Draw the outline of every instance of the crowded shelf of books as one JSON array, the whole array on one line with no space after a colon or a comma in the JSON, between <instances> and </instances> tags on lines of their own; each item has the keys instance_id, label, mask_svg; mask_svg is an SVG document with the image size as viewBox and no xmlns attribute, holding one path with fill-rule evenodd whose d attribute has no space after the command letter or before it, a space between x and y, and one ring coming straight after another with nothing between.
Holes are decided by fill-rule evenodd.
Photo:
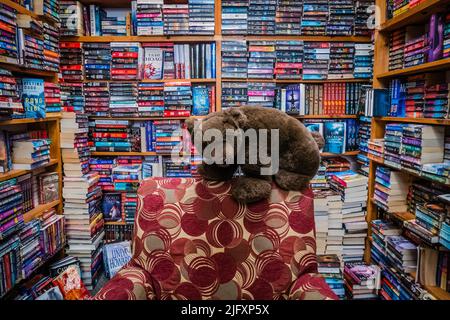
<instances>
[{"instance_id":1,"label":"crowded shelf of books","mask_svg":"<svg viewBox=\"0 0 450 320\"><path fill-rule=\"evenodd\" d=\"M140 181L154 177L179 178L200 178L197 167L202 161L192 143L185 120L191 117L200 120L212 113L245 106L275 108L302 123L309 131L321 133L325 141L317 174L309 181L314 197L315 240L318 272L340 300L450 300L450 284L448 275L450 240L450 122L449 118L450 40L450 0L78 0L0 0L0 298L8 300L90 300L131 258ZM173 154L183 155L182 161L173 161Z\"/></svg>"}]
</instances>

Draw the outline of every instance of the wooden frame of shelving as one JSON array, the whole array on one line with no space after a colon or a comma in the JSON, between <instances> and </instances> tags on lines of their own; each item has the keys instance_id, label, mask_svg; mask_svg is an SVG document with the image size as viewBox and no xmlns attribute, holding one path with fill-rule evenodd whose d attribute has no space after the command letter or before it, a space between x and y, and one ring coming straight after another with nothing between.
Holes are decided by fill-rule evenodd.
<instances>
[{"instance_id":1,"label":"wooden frame of shelving","mask_svg":"<svg viewBox=\"0 0 450 320\"><path fill-rule=\"evenodd\" d=\"M427 63L420 65L393 71L388 71L389 59L389 38L390 32L404 27L408 25L422 23L426 22L433 13L442 12L446 10L450 4L450 0L426 0L419 5L411 9L406 12L391 19L386 19L386 0L376 0L376 6L379 8L380 18L379 22L380 26L375 30L374 61L374 65L373 84L374 88L387 88L390 80L395 77L401 77L428 72L447 70L450 69L450 59L443 59ZM414 118L378 117L373 117L371 125L371 140L384 138L386 123L390 122L413 123L421 124L450 126L450 119ZM378 165L383 165L389 167L380 162L374 160L370 160L368 189L367 219L369 225L364 258L366 262L370 262L371 234L370 224L377 216L377 207L373 199L375 183L375 173ZM450 300L450 294L437 287L422 286L438 299L446 300ZM394 213L389 213L393 218L402 221L409 220L415 217L413 214L406 212L398 212ZM400 170L415 178L425 180L429 179L405 170Z\"/></svg>"}]
</instances>

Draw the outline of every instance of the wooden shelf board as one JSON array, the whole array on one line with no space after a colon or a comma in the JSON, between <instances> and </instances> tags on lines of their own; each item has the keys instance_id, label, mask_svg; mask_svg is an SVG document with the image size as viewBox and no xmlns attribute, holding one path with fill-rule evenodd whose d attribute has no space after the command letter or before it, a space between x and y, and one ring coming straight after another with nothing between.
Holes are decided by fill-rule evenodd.
<instances>
[{"instance_id":1,"label":"wooden shelf board","mask_svg":"<svg viewBox=\"0 0 450 320\"><path fill-rule=\"evenodd\" d=\"M357 36L313 36L291 35L264 35L260 36L256 35L222 35L221 37L222 41L238 40L257 41L272 41L277 40L281 41L286 40L290 40L318 42L359 42L357 43L371 42L371 37Z\"/></svg>"},{"instance_id":2,"label":"wooden shelf board","mask_svg":"<svg viewBox=\"0 0 450 320\"><path fill-rule=\"evenodd\" d=\"M257 79L227 78L221 78L222 82L247 82L251 83L255 82L270 83L278 83L282 84L287 83L309 83L313 84L318 83L316 84L327 83L367 83L371 81L371 79L357 79L353 78L351 79L347 79L313 80L291 79L284 80L282 79Z\"/></svg>"},{"instance_id":3,"label":"wooden shelf board","mask_svg":"<svg viewBox=\"0 0 450 320\"><path fill-rule=\"evenodd\" d=\"M294 117L300 119L357 119L358 116L356 115L302 115L298 116L292 115Z\"/></svg>"},{"instance_id":4,"label":"wooden shelf board","mask_svg":"<svg viewBox=\"0 0 450 320\"><path fill-rule=\"evenodd\" d=\"M0 174L0 182L21 176L39 169L49 167L57 164L59 160L55 159L51 159L48 163L33 170L12 170L6 173Z\"/></svg>"},{"instance_id":5,"label":"wooden shelf board","mask_svg":"<svg viewBox=\"0 0 450 320\"><path fill-rule=\"evenodd\" d=\"M381 25L379 30L382 32L389 32L406 26L423 22L428 21L429 17L433 14L439 12L444 12L450 2L449 0L427 0L412 8L409 8L406 12L386 21Z\"/></svg>"},{"instance_id":6,"label":"wooden shelf board","mask_svg":"<svg viewBox=\"0 0 450 320\"><path fill-rule=\"evenodd\" d=\"M415 215L409 212L386 212L390 215L398 220L402 221L406 221L415 219ZM378 206L377 202L372 198L371 199L371 203L375 205L376 206Z\"/></svg>"},{"instance_id":7,"label":"wooden shelf board","mask_svg":"<svg viewBox=\"0 0 450 320\"><path fill-rule=\"evenodd\" d=\"M1 62L0 63L0 67L8 70L12 72L21 74L26 75L42 77L52 77L57 76L58 72L49 71L30 68L27 68L19 65Z\"/></svg>"},{"instance_id":8,"label":"wooden shelf board","mask_svg":"<svg viewBox=\"0 0 450 320\"><path fill-rule=\"evenodd\" d=\"M344 156L355 156L359 154L359 151L350 151L341 154L329 153L321 153L321 157L327 157Z\"/></svg>"},{"instance_id":9,"label":"wooden shelf board","mask_svg":"<svg viewBox=\"0 0 450 320\"><path fill-rule=\"evenodd\" d=\"M69 37L65 37L61 38L61 42L83 42L87 43L94 42L94 43L99 42L213 42L217 40L217 36L204 36L200 35L194 36L172 36L157 35L153 36L87 36Z\"/></svg>"},{"instance_id":10,"label":"wooden shelf board","mask_svg":"<svg viewBox=\"0 0 450 320\"><path fill-rule=\"evenodd\" d=\"M389 79L395 77L399 77L422 73L434 71L444 71L450 68L450 57L445 59L441 59L436 61L430 62L415 66L387 72L377 75L376 78L380 80Z\"/></svg>"},{"instance_id":11,"label":"wooden shelf board","mask_svg":"<svg viewBox=\"0 0 450 320\"><path fill-rule=\"evenodd\" d=\"M121 222L111 221L105 221L105 225L127 225L128 223L120 221ZM115 191L110 191L113 192Z\"/></svg>"},{"instance_id":12,"label":"wooden shelf board","mask_svg":"<svg viewBox=\"0 0 450 320\"><path fill-rule=\"evenodd\" d=\"M61 118L63 114L59 113L48 113L46 118L38 119L31 118L15 119L10 120L0 121L0 126L13 125L23 124L42 123L46 122L55 121Z\"/></svg>"},{"instance_id":13,"label":"wooden shelf board","mask_svg":"<svg viewBox=\"0 0 450 320\"><path fill-rule=\"evenodd\" d=\"M28 222L35 218L39 217L46 211L59 205L60 204L60 200L56 200L47 204L43 204L38 206L31 210L25 213L24 214L24 221L27 222Z\"/></svg>"},{"instance_id":14,"label":"wooden shelf board","mask_svg":"<svg viewBox=\"0 0 450 320\"><path fill-rule=\"evenodd\" d=\"M91 152L92 157L93 156L154 156L158 155L165 156L169 156L172 154L168 153L144 152L100 152L95 151ZM342 154L326 153L321 153L322 158L323 157L344 156L353 156L358 155L359 151L349 151L351 152L346 152Z\"/></svg>"},{"instance_id":15,"label":"wooden shelf board","mask_svg":"<svg viewBox=\"0 0 450 320\"><path fill-rule=\"evenodd\" d=\"M410 123L438 125L450 125L450 119L443 119L423 118L408 118L388 117L374 117L372 118L376 121L393 122Z\"/></svg>"},{"instance_id":16,"label":"wooden shelf board","mask_svg":"<svg viewBox=\"0 0 450 320\"><path fill-rule=\"evenodd\" d=\"M439 300L450 300L450 293L445 291L442 289L438 287L432 286L423 285L424 288L431 294Z\"/></svg>"},{"instance_id":17,"label":"wooden shelf board","mask_svg":"<svg viewBox=\"0 0 450 320\"><path fill-rule=\"evenodd\" d=\"M169 83L180 82L201 83L215 83L217 79L211 78L207 78L203 79L161 79L157 80L149 79L133 80L135 81L125 80L85 80L82 82L86 83L95 82L108 83L112 82L114 83L119 82L117 83L124 82L128 83L132 82L151 83Z\"/></svg>"},{"instance_id":18,"label":"wooden shelf board","mask_svg":"<svg viewBox=\"0 0 450 320\"><path fill-rule=\"evenodd\" d=\"M2 0L1 3L6 5L16 10L18 14L24 14L30 16L34 18L38 18L38 15L37 15L33 12L27 9L19 4L9 0Z\"/></svg>"},{"instance_id":19,"label":"wooden shelf board","mask_svg":"<svg viewBox=\"0 0 450 320\"><path fill-rule=\"evenodd\" d=\"M206 116L201 116L181 117L140 117L142 116L136 117L109 117L93 116L89 116L89 118L95 120L95 119L102 120L118 120L139 121L148 121L169 120L185 120L189 118L201 119L205 117Z\"/></svg>"}]
</instances>

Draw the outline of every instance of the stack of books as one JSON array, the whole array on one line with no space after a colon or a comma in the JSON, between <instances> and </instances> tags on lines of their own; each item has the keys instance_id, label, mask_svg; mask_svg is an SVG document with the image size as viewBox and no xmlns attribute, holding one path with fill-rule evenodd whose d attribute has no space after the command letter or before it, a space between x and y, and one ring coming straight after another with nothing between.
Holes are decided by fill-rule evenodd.
<instances>
[{"instance_id":1,"label":"stack of books","mask_svg":"<svg viewBox=\"0 0 450 320\"><path fill-rule=\"evenodd\" d=\"M59 8L59 15L61 24L60 33L61 37L79 36L83 36L84 32L83 5L78 1L66 1L60 1Z\"/></svg>"},{"instance_id":2,"label":"stack of books","mask_svg":"<svg viewBox=\"0 0 450 320\"><path fill-rule=\"evenodd\" d=\"M427 230L431 235L435 236L439 236L442 228L444 219L446 218L447 210L444 204L437 202L433 203L418 204L416 207L415 216L415 223L420 226Z\"/></svg>"},{"instance_id":3,"label":"stack of books","mask_svg":"<svg viewBox=\"0 0 450 320\"><path fill-rule=\"evenodd\" d=\"M136 82L114 82L109 84L110 93L109 100L109 111L112 117L138 117L138 105L137 101L138 97L138 87Z\"/></svg>"},{"instance_id":4,"label":"stack of books","mask_svg":"<svg viewBox=\"0 0 450 320\"><path fill-rule=\"evenodd\" d=\"M363 300L376 299L378 295L378 290L380 286L380 270L378 266L374 265L370 265L363 262L352 262L350 263L345 263L344 272L345 285L346 295L349 299L358 300Z\"/></svg>"},{"instance_id":5,"label":"stack of books","mask_svg":"<svg viewBox=\"0 0 450 320\"><path fill-rule=\"evenodd\" d=\"M61 112L61 94L60 85L56 83L49 82L45 82L44 85L45 109L46 108L46 113Z\"/></svg>"},{"instance_id":6,"label":"stack of books","mask_svg":"<svg viewBox=\"0 0 450 320\"><path fill-rule=\"evenodd\" d=\"M133 164L131 165L118 165L112 169L112 178L115 191L136 191L139 186L139 183L142 179L142 164Z\"/></svg>"},{"instance_id":7,"label":"stack of books","mask_svg":"<svg viewBox=\"0 0 450 320\"><path fill-rule=\"evenodd\" d=\"M17 36L17 14L16 10L2 3L0 6L0 20L3 22L2 27L2 37L5 37L0 42L2 49L0 52L0 62L5 63L14 64L18 64L18 59Z\"/></svg>"},{"instance_id":8,"label":"stack of books","mask_svg":"<svg viewBox=\"0 0 450 320\"><path fill-rule=\"evenodd\" d=\"M326 35L326 32L329 15L329 5L328 0L305 0L303 4L303 15L301 23L301 31L302 35L321 36Z\"/></svg>"},{"instance_id":9,"label":"stack of books","mask_svg":"<svg viewBox=\"0 0 450 320\"><path fill-rule=\"evenodd\" d=\"M38 37L38 35L25 34L23 28L18 28L18 34L19 42L18 40L19 63L23 66L33 69L44 70L44 41Z\"/></svg>"},{"instance_id":10,"label":"stack of books","mask_svg":"<svg viewBox=\"0 0 450 320\"><path fill-rule=\"evenodd\" d=\"M276 83L265 83L249 82L248 85L248 92L247 90L248 96L247 105L252 105L273 108L275 100L275 95ZM294 90L299 87L293 89L288 87L286 91L286 98L289 98L288 93L299 92L299 90ZM299 106L294 102L295 107L294 105L293 109L298 110L295 106ZM287 101L288 106L290 101Z\"/></svg>"},{"instance_id":11,"label":"stack of books","mask_svg":"<svg viewBox=\"0 0 450 320\"><path fill-rule=\"evenodd\" d=\"M143 179L145 179L151 177L162 177L162 156L147 156L143 158L142 167L142 175Z\"/></svg>"},{"instance_id":12,"label":"stack of books","mask_svg":"<svg viewBox=\"0 0 450 320\"><path fill-rule=\"evenodd\" d=\"M405 88L405 113L406 117L411 117L415 118L424 116L424 105L425 87L425 83L426 83L424 74L419 74L421 75L411 76L406 79Z\"/></svg>"},{"instance_id":13,"label":"stack of books","mask_svg":"<svg viewBox=\"0 0 450 320\"><path fill-rule=\"evenodd\" d=\"M443 58L444 59L450 57L450 13L447 13L445 18L444 35Z\"/></svg>"},{"instance_id":14,"label":"stack of books","mask_svg":"<svg viewBox=\"0 0 450 320\"><path fill-rule=\"evenodd\" d=\"M276 79L301 79L302 77L303 46L303 41L276 41L275 47L276 53L276 59L274 73Z\"/></svg>"},{"instance_id":15,"label":"stack of books","mask_svg":"<svg viewBox=\"0 0 450 320\"><path fill-rule=\"evenodd\" d=\"M427 43L426 36L422 35L415 37L410 37L413 39L408 39L408 32L405 40L404 51L404 63L403 67L410 67L422 64L426 62L426 49Z\"/></svg>"},{"instance_id":16,"label":"stack of books","mask_svg":"<svg viewBox=\"0 0 450 320\"><path fill-rule=\"evenodd\" d=\"M365 218L365 213L367 205L367 188L368 178L353 171L350 170L341 172L335 172L331 174L329 182L332 189L341 195L342 205L343 222L345 231L343 242L343 261L345 262L362 260L365 246L365 239L368 227Z\"/></svg>"},{"instance_id":17,"label":"stack of books","mask_svg":"<svg viewBox=\"0 0 450 320\"><path fill-rule=\"evenodd\" d=\"M42 216L39 239L40 243L41 252L45 261L49 259L61 249L62 249L65 244L64 223L64 216L56 214L56 209L52 209L45 212Z\"/></svg>"},{"instance_id":18,"label":"stack of books","mask_svg":"<svg viewBox=\"0 0 450 320\"><path fill-rule=\"evenodd\" d=\"M139 82L138 85L138 95L137 99L138 109L139 116L148 117L164 117L164 83L151 83Z\"/></svg>"},{"instance_id":19,"label":"stack of books","mask_svg":"<svg viewBox=\"0 0 450 320\"><path fill-rule=\"evenodd\" d=\"M79 82L60 82L61 90L61 99L63 111L68 112L84 112L85 102L83 92L83 83Z\"/></svg>"},{"instance_id":20,"label":"stack of books","mask_svg":"<svg viewBox=\"0 0 450 320\"><path fill-rule=\"evenodd\" d=\"M354 0L346 0L342 1L336 2L329 1L329 17L327 25L326 34L333 36L350 36L353 34L353 30L355 15Z\"/></svg>"},{"instance_id":21,"label":"stack of books","mask_svg":"<svg viewBox=\"0 0 450 320\"><path fill-rule=\"evenodd\" d=\"M50 161L50 149L51 139L30 139L26 137L24 138L15 140L14 137L11 137L12 143L12 170L30 170L35 169L42 166L46 164Z\"/></svg>"},{"instance_id":22,"label":"stack of books","mask_svg":"<svg viewBox=\"0 0 450 320\"><path fill-rule=\"evenodd\" d=\"M101 9L99 10L104 12L103 16L100 12L100 23L96 25L100 25L100 36L127 36L127 13L111 8Z\"/></svg>"},{"instance_id":23,"label":"stack of books","mask_svg":"<svg viewBox=\"0 0 450 320\"><path fill-rule=\"evenodd\" d=\"M237 107L242 106L247 104L248 97L247 92L248 94L248 83L244 82L245 83L239 82L234 83L232 82L222 82L222 108Z\"/></svg>"},{"instance_id":24,"label":"stack of books","mask_svg":"<svg viewBox=\"0 0 450 320\"><path fill-rule=\"evenodd\" d=\"M80 81L84 79L83 70L83 52L81 43L77 42L60 42L61 66L60 65L62 77L63 81Z\"/></svg>"},{"instance_id":25,"label":"stack of books","mask_svg":"<svg viewBox=\"0 0 450 320\"><path fill-rule=\"evenodd\" d=\"M167 35L181 35L189 33L189 9L188 0L183 1L164 3L163 8L164 34Z\"/></svg>"},{"instance_id":26,"label":"stack of books","mask_svg":"<svg viewBox=\"0 0 450 320\"><path fill-rule=\"evenodd\" d=\"M136 5L134 21L133 21L136 25L136 35L140 36L157 35L164 35L164 26L162 10L164 2L164 0L137 0Z\"/></svg>"},{"instance_id":27,"label":"stack of books","mask_svg":"<svg viewBox=\"0 0 450 320\"><path fill-rule=\"evenodd\" d=\"M41 224L39 219L34 219L29 222L24 224L23 228L21 229L19 233L21 249L22 268L21 272L24 279L28 278L38 266L42 263L43 259L43 252L41 251L40 240L39 240Z\"/></svg>"},{"instance_id":28,"label":"stack of books","mask_svg":"<svg viewBox=\"0 0 450 320\"><path fill-rule=\"evenodd\" d=\"M175 152L179 153L182 149L182 125L180 120L162 120L158 121L153 122L155 133L155 151L158 153L163 153L167 154L170 153Z\"/></svg>"},{"instance_id":29,"label":"stack of books","mask_svg":"<svg viewBox=\"0 0 450 320\"><path fill-rule=\"evenodd\" d=\"M358 129L358 143L357 141L359 151L358 155L356 159L357 163L360 165L358 173L368 176L370 163L368 156L368 142L371 137L371 118L369 117L361 116L359 119L360 121Z\"/></svg>"},{"instance_id":30,"label":"stack of books","mask_svg":"<svg viewBox=\"0 0 450 320\"><path fill-rule=\"evenodd\" d=\"M247 34L248 24L248 17L249 5L248 0L222 0L222 35L243 35Z\"/></svg>"},{"instance_id":31,"label":"stack of books","mask_svg":"<svg viewBox=\"0 0 450 320\"><path fill-rule=\"evenodd\" d=\"M186 117L190 116L193 104L192 89L190 82L170 82L164 84L164 117Z\"/></svg>"},{"instance_id":32,"label":"stack of books","mask_svg":"<svg viewBox=\"0 0 450 320\"><path fill-rule=\"evenodd\" d=\"M409 124L402 127L402 143L400 153L402 167L412 171L419 174L421 169L424 164L435 163L442 163L444 154L444 144L445 128L441 126L419 125L413 124Z\"/></svg>"},{"instance_id":33,"label":"stack of books","mask_svg":"<svg viewBox=\"0 0 450 320\"><path fill-rule=\"evenodd\" d=\"M390 36L389 45L389 70L397 70L403 68L404 58L405 36L405 29L400 29L392 32Z\"/></svg>"},{"instance_id":34,"label":"stack of books","mask_svg":"<svg viewBox=\"0 0 450 320\"><path fill-rule=\"evenodd\" d=\"M173 48L174 52L174 65L175 75L175 79L199 79L206 78L210 79L216 77L215 70L216 66L215 59L216 56L215 43L199 43L195 44L175 44ZM169 62L165 61L164 65L166 68ZM144 70L149 69L144 66Z\"/></svg>"},{"instance_id":35,"label":"stack of books","mask_svg":"<svg viewBox=\"0 0 450 320\"><path fill-rule=\"evenodd\" d=\"M14 113L20 114L24 113L23 107L20 96L18 84L16 79L9 70L4 69L0 68L0 86L5 89L0 92L0 119L11 119Z\"/></svg>"},{"instance_id":36,"label":"stack of books","mask_svg":"<svg viewBox=\"0 0 450 320\"><path fill-rule=\"evenodd\" d=\"M92 138L92 142L91 146L94 151L111 152L127 152L132 151L131 131L129 127L130 124L128 120L104 120L96 119L90 126L90 135Z\"/></svg>"},{"instance_id":37,"label":"stack of books","mask_svg":"<svg viewBox=\"0 0 450 320\"><path fill-rule=\"evenodd\" d=\"M281 35L299 35L301 32L301 22L303 11L303 6L300 5L289 0L278 0L278 4L276 8L276 34Z\"/></svg>"},{"instance_id":38,"label":"stack of books","mask_svg":"<svg viewBox=\"0 0 450 320\"><path fill-rule=\"evenodd\" d=\"M404 237L400 235L396 236L387 236L385 240L386 244L386 259L390 265L401 272L411 273L415 271L417 266L417 246L408 240Z\"/></svg>"},{"instance_id":39,"label":"stack of books","mask_svg":"<svg viewBox=\"0 0 450 320\"><path fill-rule=\"evenodd\" d=\"M259 79L272 79L274 74L274 65L276 58L275 46L275 42L271 41L250 41L248 45L248 50L249 54L248 59L248 78L250 79L254 78Z\"/></svg>"},{"instance_id":40,"label":"stack of books","mask_svg":"<svg viewBox=\"0 0 450 320\"><path fill-rule=\"evenodd\" d=\"M89 167L90 171L98 173L99 179L98 185L101 187L102 191L114 191L114 186L112 178L112 169L116 166L116 162L115 158L100 157L102 158L91 157L89 160Z\"/></svg>"},{"instance_id":41,"label":"stack of books","mask_svg":"<svg viewBox=\"0 0 450 320\"><path fill-rule=\"evenodd\" d=\"M23 225L24 200L24 196L21 188L18 182L18 179L14 178L0 182L0 189L2 196L2 201L4 204L0 209L0 240L5 239L13 233L20 229Z\"/></svg>"},{"instance_id":42,"label":"stack of books","mask_svg":"<svg viewBox=\"0 0 450 320\"><path fill-rule=\"evenodd\" d=\"M373 198L377 205L387 212L407 212L407 206L406 197L409 187L409 178L410 176L402 172L394 171L388 168L381 166L377 166L375 180L375 192Z\"/></svg>"},{"instance_id":43,"label":"stack of books","mask_svg":"<svg viewBox=\"0 0 450 320\"><path fill-rule=\"evenodd\" d=\"M350 42L344 42L340 43L336 42L332 42L330 45L330 63L328 69L328 74L327 78L330 80L337 79L349 79L353 78L354 62L355 44Z\"/></svg>"},{"instance_id":44,"label":"stack of books","mask_svg":"<svg viewBox=\"0 0 450 320\"><path fill-rule=\"evenodd\" d=\"M409 8L409 4L410 0L395 0L397 1L392 1L391 6L389 6L389 11L393 18L401 14L406 12Z\"/></svg>"},{"instance_id":45,"label":"stack of books","mask_svg":"<svg viewBox=\"0 0 450 320\"><path fill-rule=\"evenodd\" d=\"M21 279L21 265L20 250L21 252L20 243L20 238L17 236L12 236L8 240L0 242L0 277L1 281L0 290L0 297L2 297L13 288L16 283Z\"/></svg>"},{"instance_id":46,"label":"stack of books","mask_svg":"<svg viewBox=\"0 0 450 320\"><path fill-rule=\"evenodd\" d=\"M215 4L214 0L189 0L189 34L212 35L214 34L215 26L214 20Z\"/></svg>"},{"instance_id":47,"label":"stack of books","mask_svg":"<svg viewBox=\"0 0 450 320\"><path fill-rule=\"evenodd\" d=\"M35 9L40 15L42 11L42 13L45 17L59 24L60 20L59 14L60 6L59 7L60 2L55 0L43 0L41 5L41 1L35 4L36 8Z\"/></svg>"},{"instance_id":48,"label":"stack of books","mask_svg":"<svg viewBox=\"0 0 450 320\"><path fill-rule=\"evenodd\" d=\"M439 243L445 247L445 248L450 249L450 217L448 213L447 213L442 222L439 234ZM438 198L442 204L443 203L448 209L448 207L450 203L450 199L449 194L444 194L446 195L442 195Z\"/></svg>"},{"instance_id":49,"label":"stack of books","mask_svg":"<svg viewBox=\"0 0 450 320\"><path fill-rule=\"evenodd\" d=\"M404 124L393 123L386 124L384 140L384 163L390 166L395 168L400 169L401 167L400 151L402 143L402 133Z\"/></svg>"},{"instance_id":50,"label":"stack of books","mask_svg":"<svg viewBox=\"0 0 450 320\"><path fill-rule=\"evenodd\" d=\"M43 31L44 43L43 41L44 69L47 70L57 72L59 71L60 60L59 47L59 28L55 27L48 23L44 22L43 25Z\"/></svg>"},{"instance_id":51,"label":"stack of books","mask_svg":"<svg viewBox=\"0 0 450 320\"><path fill-rule=\"evenodd\" d=\"M345 294L344 281L343 276L341 270L341 264L340 260L338 256L333 254L326 255L317 255L318 273L324 278L326 282L333 291L341 300L345 298Z\"/></svg>"},{"instance_id":52,"label":"stack of books","mask_svg":"<svg viewBox=\"0 0 450 320\"><path fill-rule=\"evenodd\" d=\"M68 177L78 177L88 173L89 171L89 160L90 154L88 140L88 117L84 114L78 114L66 112L67 113L63 113L63 117L61 121L61 131L60 136L62 159L63 163L64 175Z\"/></svg>"},{"instance_id":53,"label":"stack of books","mask_svg":"<svg viewBox=\"0 0 450 320\"><path fill-rule=\"evenodd\" d=\"M101 256L102 241L104 236L104 232L103 228L104 222L102 213L99 206L102 195L102 190L98 185L99 177L97 173L90 173L85 175L81 175L77 177L64 177L64 187L63 192L64 200L64 214L66 222L66 226L65 230L68 244L67 254L77 258L80 262L82 272L81 277L83 282L89 290L93 289L99 277L102 263Z\"/></svg>"},{"instance_id":54,"label":"stack of books","mask_svg":"<svg viewBox=\"0 0 450 320\"><path fill-rule=\"evenodd\" d=\"M441 80L437 84L431 85L427 85L425 88L424 104L424 108L423 113L425 118L449 118L449 83Z\"/></svg>"},{"instance_id":55,"label":"stack of books","mask_svg":"<svg viewBox=\"0 0 450 320\"><path fill-rule=\"evenodd\" d=\"M85 82L83 90L84 94L85 104L85 112L91 115L98 116L110 116L109 101L110 94L109 91L109 83L105 82Z\"/></svg>"},{"instance_id":56,"label":"stack of books","mask_svg":"<svg viewBox=\"0 0 450 320\"><path fill-rule=\"evenodd\" d=\"M84 57L84 62L85 76L86 80L110 80L111 55L111 49L109 43L83 43Z\"/></svg>"},{"instance_id":57,"label":"stack of books","mask_svg":"<svg viewBox=\"0 0 450 320\"><path fill-rule=\"evenodd\" d=\"M355 7L354 28L354 36L370 36L372 32L372 28L369 28L368 22L369 22L372 14L373 14L370 8L376 3L372 0L358 0L354 2Z\"/></svg>"},{"instance_id":58,"label":"stack of books","mask_svg":"<svg viewBox=\"0 0 450 320\"><path fill-rule=\"evenodd\" d=\"M191 169L190 162L182 162L180 163L172 161L170 158L166 157L164 158L163 159L163 176L166 177L174 178L191 177Z\"/></svg>"},{"instance_id":59,"label":"stack of books","mask_svg":"<svg viewBox=\"0 0 450 320\"><path fill-rule=\"evenodd\" d=\"M373 70L373 44L369 43L355 43L355 49L354 66L353 77L357 79L368 79L372 78Z\"/></svg>"},{"instance_id":60,"label":"stack of books","mask_svg":"<svg viewBox=\"0 0 450 320\"><path fill-rule=\"evenodd\" d=\"M143 57L141 45L137 42L110 42L111 52L111 80L136 80L140 78L140 65L139 56Z\"/></svg>"},{"instance_id":61,"label":"stack of books","mask_svg":"<svg viewBox=\"0 0 450 320\"><path fill-rule=\"evenodd\" d=\"M249 0L248 15L248 34L255 35L271 35L275 34L276 28L276 19L275 21L277 3L276 1L264 2L257 0Z\"/></svg>"},{"instance_id":62,"label":"stack of books","mask_svg":"<svg viewBox=\"0 0 450 320\"><path fill-rule=\"evenodd\" d=\"M386 221L382 220L373 220L371 223L372 236L371 257L371 262L375 263L384 269L388 266L386 259L386 238L389 236L396 236L401 235L402 231L401 229L391 222ZM386 285L382 284L382 289Z\"/></svg>"},{"instance_id":63,"label":"stack of books","mask_svg":"<svg viewBox=\"0 0 450 320\"><path fill-rule=\"evenodd\" d=\"M328 76L328 71L330 56L330 43L326 42L304 42L303 70L303 80L326 80Z\"/></svg>"},{"instance_id":64,"label":"stack of books","mask_svg":"<svg viewBox=\"0 0 450 320\"><path fill-rule=\"evenodd\" d=\"M328 227L328 214L327 210L328 208L327 203L328 205L327 197L330 192L326 190L314 190L314 220L315 224L316 246L316 250L317 254L325 254L327 245Z\"/></svg>"},{"instance_id":65,"label":"stack of books","mask_svg":"<svg viewBox=\"0 0 450 320\"><path fill-rule=\"evenodd\" d=\"M244 39L240 41L224 41L222 44L222 77L224 78L247 79L248 68L247 51L247 43Z\"/></svg>"}]
</instances>

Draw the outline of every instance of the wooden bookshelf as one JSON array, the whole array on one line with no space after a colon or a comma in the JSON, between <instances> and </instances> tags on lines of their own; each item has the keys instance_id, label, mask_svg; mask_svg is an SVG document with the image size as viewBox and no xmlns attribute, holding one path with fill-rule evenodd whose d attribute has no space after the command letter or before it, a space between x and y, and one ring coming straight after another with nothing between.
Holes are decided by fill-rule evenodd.
<instances>
[{"instance_id":1,"label":"wooden bookshelf","mask_svg":"<svg viewBox=\"0 0 450 320\"><path fill-rule=\"evenodd\" d=\"M438 287L434 286L423 285L424 288L438 300L450 300L450 293Z\"/></svg>"},{"instance_id":2,"label":"wooden bookshelf","mask_svg":"<svg viewBox=\"0 0 450 320\"><path fill-rule=\"evenodd\" d=\"M32 17L36 19L38 19L39 18L37 14L36 14L32 11L29 10L17 3L10 0L3 0L0 2L14 9L20 14L24 14Z\"/></svg>"},{"instance_id":3,"label":"wooden bookshelf","mask_svg":"<svg viewBox=\"0 0 450 320\"><path fill-rule=\"evenodd\" d=\"M427 0L414 7L409 9L404 13L386 21L382 23L379 29L382 32L390 32L397 29L410 25L420 23L427 21L432 14L445 11L450 3L450 0Z\"/></svg>"},{"instance_id":4,"label":"wooden bookshelf","mask_svg":"<svg viewBox=\"0 0 450 320\"><path fill-rule=\"evenodd\" d=\"M378 80L383 80L390 79L396 77L400 77L423 73L435 71L442 71L450 69L450 58L442 59L434 61L411 67L401 69L392 71L385 72L380 74L374 75Z\"/></svg>"},{"instance_id":5,"label":"wooden bookshelf","mask_svg":"<svg viewBox=\"0 0 450 320\"><path fill-rule=\"evenodd\" d=\"M274 83L285 84L292 83L296 84L300 83L311 84L334 83L367 83L373 80L371 79L358 79L354 78L348 79L337 79L315 80L291 79L257 79L253 78L249 79L249 78L245 79L239 78L222 78L222 82L247 82L252 83L256 82L269 83Z\"/></svg>"},{"instance_id":6,"label":"wooden bookshelf","mask_svg":"<svg viewBox=\"0 0 450 320\"><path fill-rule=\"evenodd\" d=\"M359 151L350 151L341 154L331 153L321 153L321 157L328 157L345 156L355 156L359 154Z\"/></svg>"},{"instance_id":7,"label":"wooden bookshelf","mask_svg":"<svg viewBox=\"0 0 450 320\"><path fill-rule=\"evenodd\" d=\"M43 168L47 168L55 165L59 163L59 159L52 159L48 163L33 170L12 170L6 173L4 173L0 174L0 182L3 181L18 177L26 174Z\"/></svg>"},{"instance_id":8,"label":"wooden bookshelf","mask_svg":"<svg viewBox=\"0 0 450 320\"><path fill-rule=\"evenodd\" d=\"M450 119L443 119L423 118L409 118L389 117L379 117L375 119L377 120L375 121L385 122L389 122L410 123L423 124L436 125L440 125L449 126L450 124Z\"/></svg>"},{"instance_id":9,"label":"wooden bookshelf","mask_svg":"<svg viewBox=\"0 0 450 320\"><path fill-rule=\"evenodd\" d=\"M55 200L55 201L45 204L40 205L29 211L25 213L24 214L24 221L27 222L39 217L45 212L50 209L54 208L60 204L61 200Z\"/></svg>"},{"instance_id":10,"label":"wooden bookshelf","mask_svg":"<svg viewBox=\"0 0 450 320\"><path fill-rule=\"evenodd\" d=\"M297 116L293 115L291 116L298 119L357 119L358 117L358 115L301 115Z\"/></svg>"},{"instance_id":11,"label":"wooden bookshelf","mask_svg":"<svg viewBox=\"0 0 450 320\"><path fill-rule=\"evenodd\" d=\"M56 76L57 72L42 70L38 69L28 68L15 64L0 62L0 67L8 70L15 73L15 74L27 76L32 76L46 78L52 78Z\"/></svg>"},{"instance_id":12,"label":"wooden bookshelf","mask_svg":"<svg viewBox=\"0 0 450 320\"><path fill-rule=\"evenodd\" d=\"M31 118L24 118L0 121L0 126L12 125L27 124L42 123L54 121L61 119L61 113L48 113L46 117L46 118L37 119Z\"/></svg>"}]
</instances>

